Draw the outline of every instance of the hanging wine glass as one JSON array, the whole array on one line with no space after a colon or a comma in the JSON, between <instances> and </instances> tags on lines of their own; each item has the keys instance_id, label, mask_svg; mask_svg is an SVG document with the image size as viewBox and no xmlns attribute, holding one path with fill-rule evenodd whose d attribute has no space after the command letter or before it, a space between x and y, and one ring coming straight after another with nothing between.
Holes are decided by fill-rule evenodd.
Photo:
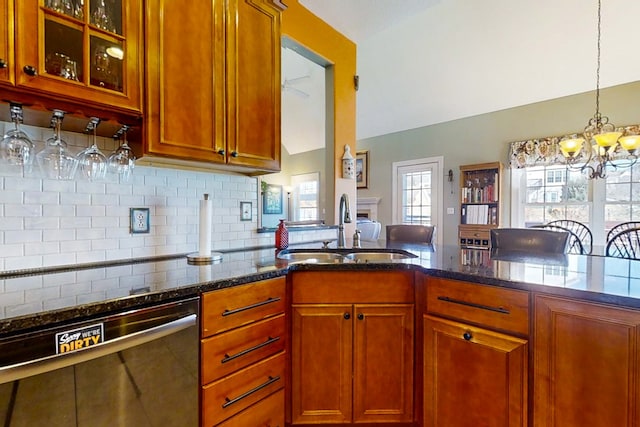
<instances>
[{"instance_id":1,"label":"hanging wine glass","mask_svg":"<svg viewBox=\"0 0 640 427\"><path fill-rule=\"evenodd\" d=\"M61 127L65 112L58 110L54 110L51 122L55 134L47 140L45 148L36 155L37 162L43 175L48 178L59 180L69 180L74 178L78 167L78 160L68 151L66 142L61 139Z\"/></svg>"},{"instance_id":2,"label":"hanging wine glass","mask_svg":"<svg viewBox=\"0 0 640 427\"><path fill-rule=\"evenodd\" d=\"M122 182L129 182L135 163L135 155L128 145L126 137L129 126L125 125L113 136L116 138L122 137L122 141L119 147L108 157L108 164L109 172L116 174L120 177Z\"/></svg>"},{"instance_id":3,"label":"hanging wine glass","mask_svg":"<svg viewBox=\"0 0 640 427\"><path fill-rule=\"evenodd\" d=\"M94 117L92 117L85 131L93 131L92 145L79 153L78 158L80 172L82 176L90 180L101 180L105 178L107 166L107 157L101 152L97 146L97 127L101 119Z\"/></svg>"},{"instance_id":4,"label":"hanging wine glass","mask_svg":"<svg viewBox=\"0 0 640 427\"><path fill-rule=\"evenodd\" d=\"M14 128L7 131L0 142L0 159L3 164L13 167L20 168L22 173L31 171L35 147L31 139L25 132L20 129L20 124L23 120L22 105L11 102L10 107L11 120L14 122Z\"/></svg>"}]
</instances>

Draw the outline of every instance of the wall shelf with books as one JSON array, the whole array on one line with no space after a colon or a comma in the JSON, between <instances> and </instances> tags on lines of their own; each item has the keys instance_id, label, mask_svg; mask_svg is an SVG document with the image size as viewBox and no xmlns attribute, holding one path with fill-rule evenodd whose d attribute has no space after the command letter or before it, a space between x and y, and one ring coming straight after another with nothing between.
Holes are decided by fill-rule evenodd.
<instances>
[{"instance_id":1,"label":"wall shelf with books","mask_svg":"<svg viewBox=\"0 0 640 427\"><path fill-rule=\"evenodd\" d=\"M501 188L502 166L500 162L486 163L460 166L460 211L459 242L462 247L469 248L488 249L490 245L490 229L499 227L501 222L501 213L500 194Z\"/></svg>"}]
</instances>

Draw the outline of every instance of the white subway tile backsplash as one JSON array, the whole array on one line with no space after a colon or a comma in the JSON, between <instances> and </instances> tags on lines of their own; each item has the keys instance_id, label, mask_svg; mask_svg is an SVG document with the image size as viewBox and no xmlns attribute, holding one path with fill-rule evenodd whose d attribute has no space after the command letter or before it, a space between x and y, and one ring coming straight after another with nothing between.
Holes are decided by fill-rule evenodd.
<instances>
[{"instance_id":1,"label":"white subway tile backsplash","mask_svg":"<svg viewBox=\"0 0 640 427\"><path fill-rule=\"evenodd\" d=\"M24 217L24 230L58 229L60 228L60 218L56 217Z\"/></svg>"},{"instance_id":2,"label":"white subway tile backsplash","mask_svg":"<svg viewBox=\"0 0 640 427\"><path fill-rule=\"evenodd\" d=\"M36 243L25 243L24 247L24 251L25 255L37 255L56 254L60 254L60 247L59 242L50 242L46 243L42 242L38 242Z\"/></svg>"},{"instance_id":3,"label":"white subway tile backsplash","mask_svg":"<svg viewBox=\"0 0 640 427\"><path fill-rule=\"evenodd\" d=\"M207 192L213 201L213 245L215 249L232 249L249 246L274 244L273 233L257 235L257 181L256 177L137 165L129 182L124 183L112 176L103 181L87 181L80 178L68 181L44 179L37 172L25 177L6 170L0 171L0 271L49 266L65 265L181 253L195 252L198 248L199 202ZM150 209L151 232L147 234L130 234L130 207L146 207ZM75 298L79 302L103 298L103 292L94 293L89 285L85 288L74 289L72 293L51 298L47 304L51 308L64 304L68 298ZM63 137L74 150L88 146L90 141L88 135L65 132ZM253 222L240 221L239 201L253 201ZM51 129L24 126L35 141L43 141L51 135ZM8 311L17 313L25 309L27 302L20 300L0 307L0 317ZM98 138L98 146L107 153L116 148L112 138ZM290 240L295 242L302 233L291 233ZM0 122L0 133L5 126L6 122Z\"/></svg>"},{"instance_id":4,"label":"white subway tile backsplash","mask_svg":"<svg viewBox=\"0 0 640 427\"><path fill-rule=\"evenodd\" d=\"M81 180L76 181L76 189L77 193L101 194L106 194L106 183L104 182L87 181Z\"/></svg>"},{"instance_id":5,"label":"white subway tile backsplash","mask_svg":"<svg viewBox=\"0 0 640 427\"><path fill-rule=\"evenodd\" d=\"M74 193L62 192L60 196L60 203L66 205L71 205L84 206L91 205L91 193Z\"/></svg>"},{"instance_id":6,"label":"white subway tile backsplash","mask_svg":"<svg viewBox=\"0 0 640 427\"><path fill-rule=\"evenodd\" d=\"M2 217L2 220L0 222L0 230L19 230L23 229L24 225L24 219L20 217Z\"/></svg>"},{"instance_id":7,"label":"white subway tile backsplash","mask_svg":"<svg viewBox=\"0 0 640 427\"><path fill-rule=\"evenodd\" d=\"M42 235L42 240L46 242L57 241L70 241L76 239L76 233L84 229L79 229L78 231L74 230L66 229L59 229L57 230L43 230Z\"/></svg>"},{"instance_id":8,"label":"white subway tile backsplash","mask_svg":"<svg viewBox=\"0 0 640 427\"><path fill-rule=\"evenodd\" d=\"M81 241L71 240L69 241L60 241L60 247L61 253L76 253L89 250L91 245L90 241Z\"/></svg>"},{"instance_id":9,"label":"white subway tile backsplash","mask_svg":"<svg viewBox=\"0 0 640 427\"><path fill-rule=\"evenodd\" d=\"M5 188L15 191L42 191L42 180L33 178L13 177L5 177Z\"/></svg>"},{"instance_id":10,"label":"white subway tile backsplash","mask_svg":"<svg viewBox=\"0 0 640 427\"><path fill-rule=\"evenodd\" d=\"M71 193L75 192L76 185L76 181L54 180L43 180L43 191L50 192L67 193Z\"/></svg>"},{"instance_id":11,"label":"white subway tile backsplash","mask_svg":"<svg viewBox=\"0 0 640 427\"><path fill-rule=\"evenodd\" d=\"M16 254L15 252L13 256L9 256L5 258L4 267L7 270L15 270L35 268L42 266L42 256L37 255L27 256L15 256Z\"/></svg>"},{"instance_id":12,"label":"white subway tile backsplash","mask_svg":"<svg viewBox=\"0 0 640 427\"><path fill-rule=\"evenodd\" d=\"M18 230L16 231L4 231L4 243L7 244L28 243L37 242L41 242L43 239L42 230Z\"/></svg>"},{"instance_id":13,"label":"white subway tile backsplash","mask_svg":"<svg viewBox=\"0 0 640 427\"><path fill-rule=\"evenodd\" d=\"M38 217L42 215L42 205L30 204L32 205L16 204L4 204L4 217Z\"/></svg>"},{"instance_id":14,"label":"white subway tile backsplash","mask_svg":"<svg viewBox=\"0 0 640 427\"><path fill-rule=\"evenodd\" d=\"M106 251L91 251L89 252L84 252L76 254L76 259L77 263L82 263L101 262L106 261Z\"/></svg>"},{"instance_id":15,"label":"white subway tile backsplash","mask_svg":"<svg viewBox=\"0 0 640 427\"><path fill-rule=\"evenodd\" d=\"M54 216L58 217L71 218L75 217L76 208L75 205L42 205L42 212L43 216Z\"/></svg>"}]
</instances>

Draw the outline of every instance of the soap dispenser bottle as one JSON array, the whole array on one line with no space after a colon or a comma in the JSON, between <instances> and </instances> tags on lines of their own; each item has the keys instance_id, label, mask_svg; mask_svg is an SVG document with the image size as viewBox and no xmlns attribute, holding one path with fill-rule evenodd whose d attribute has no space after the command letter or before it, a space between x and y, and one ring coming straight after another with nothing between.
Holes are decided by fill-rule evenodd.
<instances>
[{"instance_id":1,"label":"soap dispenser bottle","mask_svg":"<svg viewBox=\"0 0 640 427\"><path fill-rule=\"evenodd\" d=\"M353 248L361 248L361 231L358 229L356 229L354 234L353 237Z\"/></svg>"},{"instance_id":2,"label":"soap dispenser bottle","mask_svg":"<svg viewBox=\"0 0 640 427\"><path fill-rule=\"evenodd\" d=\"M276 249L280 250L288 248L289 240L288 230L285 224L284 219L280 219L279 225L275 232L275 243Z\"/></svg>"}]
</instances>

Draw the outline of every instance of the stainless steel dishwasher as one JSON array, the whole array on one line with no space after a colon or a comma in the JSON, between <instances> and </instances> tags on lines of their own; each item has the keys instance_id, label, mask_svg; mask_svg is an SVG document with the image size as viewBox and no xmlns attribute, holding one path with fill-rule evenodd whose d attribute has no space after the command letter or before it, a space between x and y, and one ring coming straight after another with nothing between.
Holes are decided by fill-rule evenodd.
<instances>
[{"instance_id":1,"label":"stainless steel dishwasher","mask_svg":"<svg viewBox=\"0 0 640 427\"><path fill-rule=\"evenodd\" d=\"M199 422L198 407L199 337L198 320L199 298L194 298L147 308L120 313L89 321L25 334L0 340L0 423L5 427L72 427L130 426L135 427L157 426L196 427Z\"/></svg>"}]
</instances>

